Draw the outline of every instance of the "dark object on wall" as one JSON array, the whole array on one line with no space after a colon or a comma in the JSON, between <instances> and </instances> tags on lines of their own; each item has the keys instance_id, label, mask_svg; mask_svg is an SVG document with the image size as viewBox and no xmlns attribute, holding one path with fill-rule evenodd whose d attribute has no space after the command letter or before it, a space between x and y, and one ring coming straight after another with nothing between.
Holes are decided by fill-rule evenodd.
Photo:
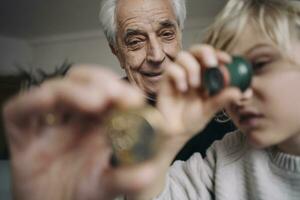
<instances>
[{"instance_id":1,"label":"dark object on wall","mask_svg":"<svg viewBox=\"0 0 300 200\"><path fill-rule=\"evenodd\" d=\"M2 116L3 106L8 99L22 91L26 90L32 86L36 86L40 85L44 81L56 77L61 77L65 75L72 65L71 63L65 62L63 64L55 68L53 72L48 73L41 69L38 69L35 71L32 70L28 71L18 65L19 73L15 75L0 75L0 103L1 107L0 124L0 159L9 159L9 154L6 142Z\"/></svg>"},{"instance_id":2,"label":"dark object on wall","mask_svg":"<svg viewBox=\"0 0 300 200\"><path fill-rule=\"evenodd\" d=\"M1 111L2 114L3 107L4 102L8 100L11 97L19 92L22 87L23 77L19 76L5 76L1 75L0 78L0 97ZM1 119L0 128L0 159L8 159L8 150L6 146L6 141L4 135L4 129L2 115L1 113L0 121Z\"/></svg>"},{"instance_id":3,"label":"dark object on wall","mask_svg":"<svg viewBox=\"0 0 300 200\"><path fill-rule=\"evenodd\" d=\"M65 61L62 65L58 66L57 66L53 72L47 72L42 69L38 68L35 71L31 70L29 71L20 66L16 67L19 69L19 76L23 77L24 78L26 82L26 86L28 86L28 88L32 86L37 86L39 85L46 80L53 78L65 76L68 71L73 64L67 61Z\"/></svg>"}]
</instances>

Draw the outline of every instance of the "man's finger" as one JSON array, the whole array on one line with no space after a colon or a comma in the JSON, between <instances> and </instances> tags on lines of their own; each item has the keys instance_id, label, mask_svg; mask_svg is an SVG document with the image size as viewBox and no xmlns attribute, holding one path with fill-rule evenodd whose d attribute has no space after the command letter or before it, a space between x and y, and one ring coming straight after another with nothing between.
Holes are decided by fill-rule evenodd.
<instances>
[{"instance_id":1,"label":"man's finger","mask_svg":"<svg viewBox=\"0 0 300 200\"><path fill-rule=\"evenodd\" d=\"M109 178L106 179L107 186L111 187L109 189L113 191L118 191L123 194L129 194L137 192L147 187L147 186L152 184L157 177L157 173L156 169L154 165L147 162L136 166L121 167L117 169L111 171L107 174Z\"/></svg>"}]
</instances>

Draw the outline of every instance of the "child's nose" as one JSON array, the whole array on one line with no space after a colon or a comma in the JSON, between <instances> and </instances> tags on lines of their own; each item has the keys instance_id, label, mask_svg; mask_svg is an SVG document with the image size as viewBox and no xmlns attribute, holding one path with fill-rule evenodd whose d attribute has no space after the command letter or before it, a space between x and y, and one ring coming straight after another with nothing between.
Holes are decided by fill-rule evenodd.
<instances>
[{"instance_id":1,"label":"child's nose","mask_svg":"<svg viewBox=\"0 0 300 200\"><path fill-rule=\"evenodd\" d=\"M242 94L242 96L240 100L241 103L246 101L252 98L253 94L253 90L250 86L249 88L245 90Z\"/></svg>"},{"instance_id":2,"label":"child's nose","mask_svg":"<svg viewBox=\"0 0 300 200\"><path fill-rule=\"evenodd\" d=\"M243 91L242 99L250 99L253 95L253 90L250 86L244 93Z\"/></svg>"}]
</instances>

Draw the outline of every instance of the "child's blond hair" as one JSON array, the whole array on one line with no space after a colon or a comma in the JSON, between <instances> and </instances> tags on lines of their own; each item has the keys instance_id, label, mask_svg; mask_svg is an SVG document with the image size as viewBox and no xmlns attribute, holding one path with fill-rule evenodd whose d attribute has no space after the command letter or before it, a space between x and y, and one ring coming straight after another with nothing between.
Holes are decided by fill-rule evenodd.
<instances>
[{"instance_id":1,"label":"child's blond hair","mask_svg":"<svg viewBox=\"0 0 300 200\"><path fill-rule=\"evenodd\" d=\"M215 21L208 29L205 36L204 42L213 46L218 49L230 52L231 48L235 45L236 40L238 39L242 32L249 23L252 23L260 29L263 34L277 45L281 49L285 52L288 50L292 41L291 40L295 38L299 39L300 35L300 2L289 0L229 0L224 9L220 12Z\"/></svg>"}]
</instances>

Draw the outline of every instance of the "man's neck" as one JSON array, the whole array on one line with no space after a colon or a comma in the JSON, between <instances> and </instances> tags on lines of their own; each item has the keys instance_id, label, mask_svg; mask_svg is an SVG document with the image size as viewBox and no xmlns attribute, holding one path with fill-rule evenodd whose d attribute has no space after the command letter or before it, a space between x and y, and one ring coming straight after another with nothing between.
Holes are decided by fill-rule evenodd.
<instances>
[{"instance_id":1,"label":"man's neck","mask_svg":"<svg viewBox=\"0 0 300 200\"><path fill-rule=\"evenodd\" d=\"M147 95L147 102L150 106L151 105L155 107L156 105L156 96L152 95Z\"/></svg>"}]
</instances>

